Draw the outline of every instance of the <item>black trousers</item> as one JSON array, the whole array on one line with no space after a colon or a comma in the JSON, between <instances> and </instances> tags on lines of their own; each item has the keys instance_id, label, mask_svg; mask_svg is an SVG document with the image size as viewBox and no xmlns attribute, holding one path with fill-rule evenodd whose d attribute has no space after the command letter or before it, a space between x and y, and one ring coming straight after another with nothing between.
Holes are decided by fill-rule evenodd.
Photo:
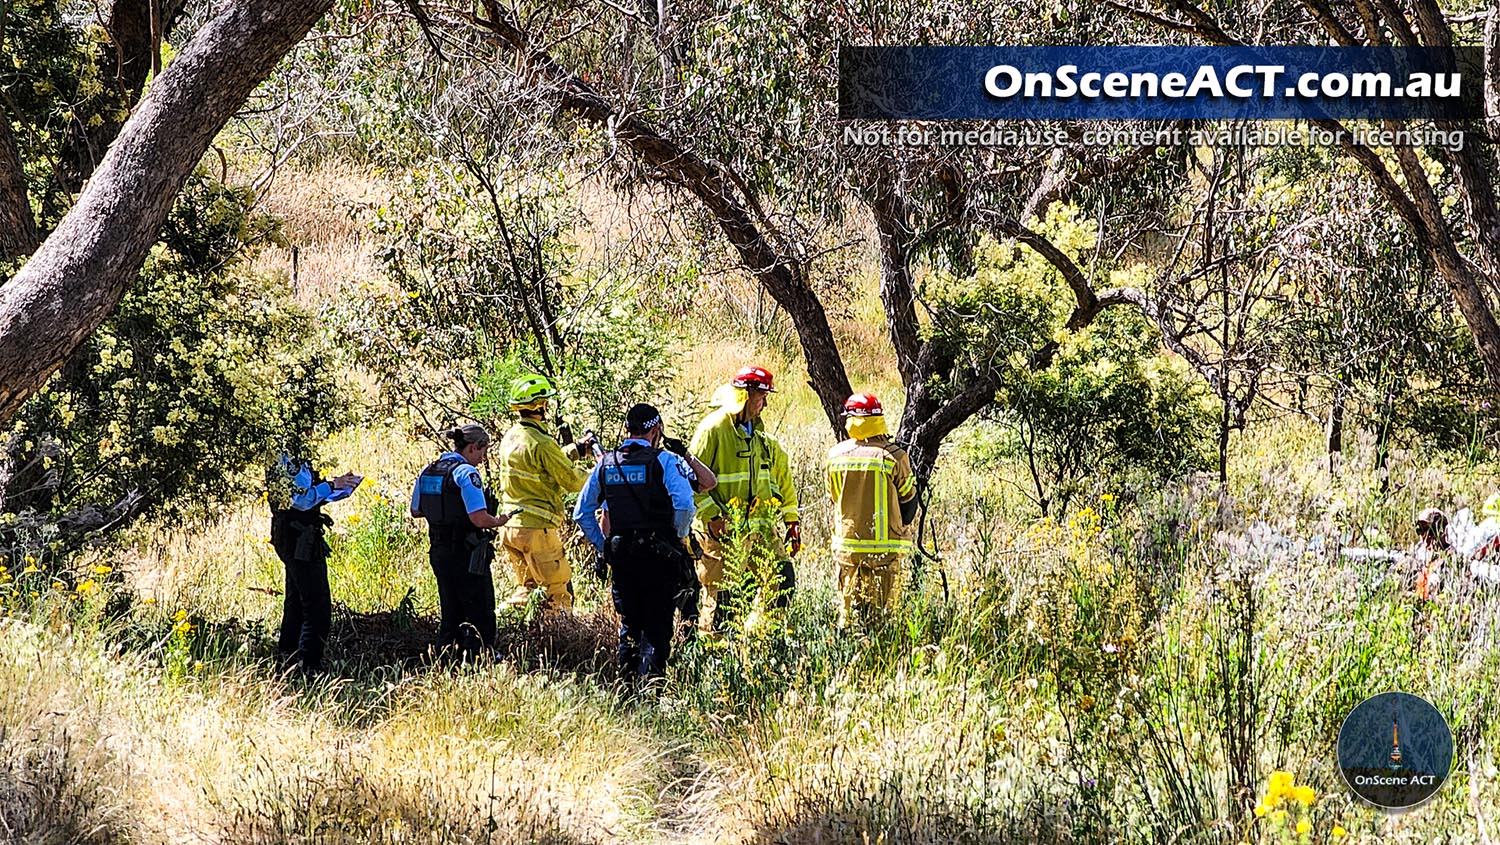
<instances>
[{"instance_id":1,"label":"black trousers","mask_svg":"<svg viewBox=\"0 0 1500 845\"><path fill-rule=\"evenodd\" d=\"M331 601L327 565L328 548L324 539L321 517L314 521L300 520L273 514L271 533L272 546L286 568L283 614L278 641L278 650L288 661L299 663L304 670L320 671L331 626Z\"/></svg>"},{"instance_id":2,"label":"black trousers","mask_svg":"<svg viewBox=\"0 0 1500 845\"><path fill-rule=\"evenodd\" d=\"M486 565L481 575L469 572L471 549L460 537L449 540L434 540L430 552L429 559L437 584L440 607L439 649L457 645L467 656L494 646L496 637L495 593L490 569Z\"/></svg>"},{"instance_id":3,"label":"black trousers","mask_svg":"<svg viewBox=\"0 0 1500 845\"><path fill-rule=\"evenodd\" d=\"M618 650L620 676L627 681L664 675L670 654L677 593L687 555L673 542L619 537L611 539L610 565L612 574L611 594L615 608L621 619Z\"/></svg>"}]
</instances>

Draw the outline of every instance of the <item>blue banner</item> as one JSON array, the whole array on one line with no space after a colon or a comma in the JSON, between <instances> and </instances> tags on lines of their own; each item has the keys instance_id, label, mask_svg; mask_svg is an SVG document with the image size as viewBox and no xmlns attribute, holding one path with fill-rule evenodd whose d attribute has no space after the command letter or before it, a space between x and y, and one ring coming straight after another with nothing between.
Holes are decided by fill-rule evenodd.
<instances>
[{"instance_id":1,"label":"blue banner","mask_svg":"<svg viewBox=\"0 0 1500 845\"><path fill-rule=\"evenodd\" d=\"M1014 120L1349 119L1468 119L1482 115L1482 50L1476 48L1266 47L991 47L842 47L839 53L839 118L859 120Z\"/></svg>"}]
</instances>

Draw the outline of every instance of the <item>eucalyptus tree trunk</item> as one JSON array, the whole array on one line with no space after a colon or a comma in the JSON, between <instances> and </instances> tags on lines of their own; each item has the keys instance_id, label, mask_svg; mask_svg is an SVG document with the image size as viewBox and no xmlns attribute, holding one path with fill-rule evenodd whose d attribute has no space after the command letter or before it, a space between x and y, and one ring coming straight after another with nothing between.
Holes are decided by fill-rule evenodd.
<instances>
[{"instance_id":1,"label":"eucalyptus tree trunk","mask_svg":"<svg viewBox=\"0 0 1500 845\"><path fill-rule=\"evenodd\" d=\"M0 287L0 420L9 418L111 313L140 268L185 181L221 129L283 57L331 6L333 0L237 0L221 5L221 11L203 27L156 80L101 161L76 204L18 274Z\"/></svg>"}]
</instances>

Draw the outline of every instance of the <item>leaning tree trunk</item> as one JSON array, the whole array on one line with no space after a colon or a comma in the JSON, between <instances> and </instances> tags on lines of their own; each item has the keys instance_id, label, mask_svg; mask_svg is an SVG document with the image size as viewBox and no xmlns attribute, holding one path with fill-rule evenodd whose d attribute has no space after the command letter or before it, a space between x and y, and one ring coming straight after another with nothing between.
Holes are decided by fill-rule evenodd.
<instances>
[{"instance_id":1,"label":"leaning tree trunk","mask_svg":"<svg viewBox=\"0 0 1500 845\"><path fill-rule=\"evenodd\" d=\"M0 420L8 419L97 327L113 309L140 268L181 187L224 125L280 60L330 7L333 0L234 0L212 19L162 73L107 153L72 210L19 273L0 288Z\"/></svg>"},{"instance_id":2,"label":"leaning tree trunk","mask_svg":"<svg viewBox=\"0 0 1500 845\"><path fill-rule=\"evenodd\" d=\"M823 304L810 284L804 266L773 242L764 218L742 179L728 166L696 154L683 139L669 137L642 114L617 105L587 81L566 68L524 31L514 13L493 0L486 1L489 20L471 19L491 32L497 44L516 54L523 73L534 89L568 112L608 129L612 139L692 196L707 210L746 268L789 316L801 342L810 387L814 390L836 437L843 437L842 407L852 389Z\"/></svg>"}]
</instances>

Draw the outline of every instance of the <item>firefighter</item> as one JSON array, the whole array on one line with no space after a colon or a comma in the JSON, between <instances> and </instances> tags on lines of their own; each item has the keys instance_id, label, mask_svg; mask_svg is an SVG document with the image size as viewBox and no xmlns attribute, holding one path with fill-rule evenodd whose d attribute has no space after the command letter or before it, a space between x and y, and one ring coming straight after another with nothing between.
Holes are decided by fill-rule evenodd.
<instances>
[{"instance_id":1,"label":"firefighter","mask_svg":"<svg viewBox=\"0 0 1500 845\"><path fill-rule=\"evenodd\" d=\"M754 551L769 553L777 562L779 578L777 604L785 606L796 583L792 559L802 548L797 498L787 453L765 430L761 415L774 388L772 373L758 366L743 367L716 395L718 407L700 422L691 441L691 451L717 476L716 488L696 495L697 511L696 531L702 539L703 554L696 567L703 591L699 609L699 630L709 635L724 621L720 591L724 570L723 539L731 518L737 521L751 519L748 539Z\"/></svg>"},{"instance_id":2,"label":"firefighter","mask_svg":"<svg viewBox=\"0 0 1500 845\"><path fill-rule=\"evenodd\" d=\"M414 486L410 508L411 516L427 519L430 541L430 564L437 582L440 607L439 649L458 647L467 659L494 645L496 633L495 599L490 560L493 552L490 539L493 530L506 525L507 517L494 515L476 465L485 459L492 439L481 425L469 424L443 433L453 445L422 471Z\"/></svg>"},{"instance_id":3,"label":"firefighter","mask_svg":"<svg viewBox=\"0 0 1500 845\"><path fill-rule=\"evenodd\" d=\"M694 472L683 457L662 448L663 420L653 405L637 404L627 411L627 437L617 449L603 456L582 490L572 516L604 562L595 574L611 574L611 595L620 620L618 656L621 678L628 683L663 676L670 651L677 592L691 580L693 562L681 542L689 533L696 511L693 487ZM602 506L608 510L607 537L595 514Z\"/></svg>"},{"instance_id":4,"label":"firefighter","mask_svg":"<svg viewBox=\"0 0 1500 845\"><path fill-rule=\"evenodd\" d=\"M501 546L515 573L517 588L505 603L512 607L524 607L532 591L540 586L546 593L545 608L571 611L573 604L572 572L565 553L560 530L565 515L563 495L579 491L590 473L574 462L587 453L590 439L562 446L545 425L550 402L559 395L547 378L536 373L519 378L513 385L508 405L519 415L517 421L505 434L499 447L501 511L516 516L500 533Z\"/></svg>"},{"instance_id":5,"label":"firefighter","mask_svg":"<svg viewBox=\"0 0 1500 845\"><path fill-rule=\"evenodd\" d=\"M912 523L917 509L916 485L907 453L893 442L888 433L880 400L871 393L856 393L846 400L844 408L845 425L849 438L829 450L826 484L835 507L832 548L838 571L837 582L842 601L838 626L845 629L855 615L864 623L880 618L893 609L898 594L902 560L911 550Z\"/></svg>"}]
</instances>

